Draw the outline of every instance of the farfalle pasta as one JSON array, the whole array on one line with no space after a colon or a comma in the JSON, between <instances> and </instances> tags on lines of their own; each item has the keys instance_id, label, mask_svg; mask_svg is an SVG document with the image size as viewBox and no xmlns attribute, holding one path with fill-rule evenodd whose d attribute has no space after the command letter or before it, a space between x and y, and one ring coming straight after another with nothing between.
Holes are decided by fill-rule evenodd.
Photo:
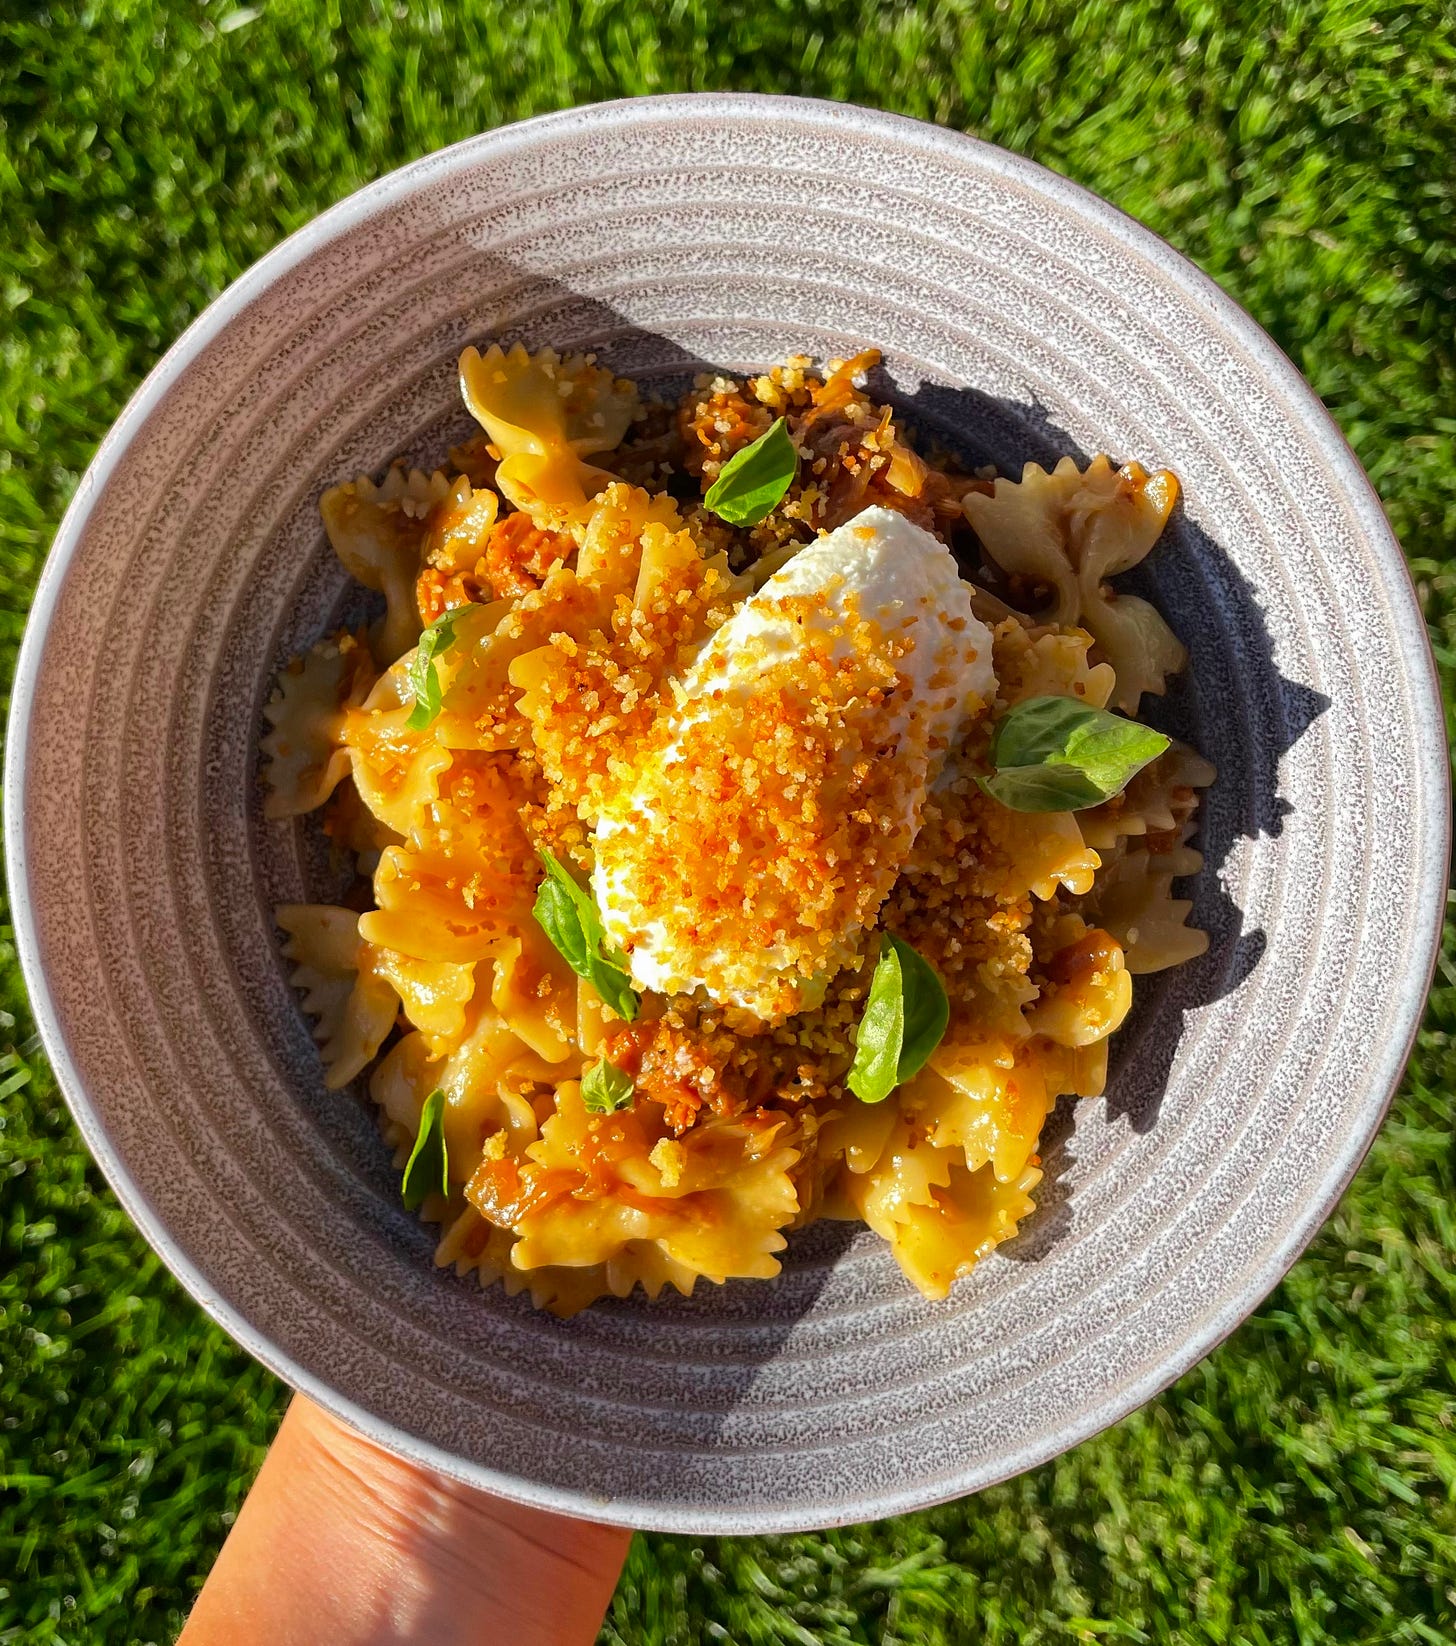
<instances>
[{"instance_id":1,"label":"farfalle pasta","mask_svg":"<svg viewBox=\"0 0 1456 1646\"><path fill-rule=\"evenodd\" d=\"M1132 718L1185 659L1160 614L1112 581L1152 551L1178 495L1173 475L1097 459L988 479L915 447L897 414L865 393L870 354L813 373L803 357L749 380L705 376L675 405L650 404L591 358L513 347L462 355L462 394L481 431L433 473L398 462L384 476L344 479L320 500L325 529L344 567L381 602L371 625L326 636L279 677L263 742L267 817L313 813L360 878L346 906L286 905L276 915L331 1088L364 1078L412 1203L441 1230L436 1260L566 1315L600 1298L775 1276L790 1231L820 1216L859 1220L881 1236L912 1283L936 1299L1033 1213L1043 1124L1060 1096L1097 1096L1138 975L1194 958L1206 944L1176 886L1200 867L1192 836L1208 763Z\"/></svg>"}]
</instances>

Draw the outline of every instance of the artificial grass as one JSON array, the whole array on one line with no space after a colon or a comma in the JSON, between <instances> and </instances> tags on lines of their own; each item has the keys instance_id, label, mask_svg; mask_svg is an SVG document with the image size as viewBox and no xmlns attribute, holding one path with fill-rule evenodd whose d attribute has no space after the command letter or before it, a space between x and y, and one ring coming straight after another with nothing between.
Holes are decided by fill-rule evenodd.
<instances>
[{"instance_id":1,"label":"artificial grass","mask_svg":"<svg viewBox=\"0 0 1456 1646\"><path fill-rule=\"evenodd\" d=\"M279 237L379 172L487 126L576 102L657 90L727 88L800 92L884 106L975 131L1078 178L1170 238L1247 305L1316 384L1377 484L1417 570L1448 695L1456 688L1456 252L1456 22L1449 4L1316 3L982 0L915 6L880 0L761 0L720 8L701 0L395 4L133 0L47 6L0 0L0 639L7 682L32 585L56 521L95 445L142 375L189 319ZM1394 1113L1339 1212L1283 1285L1235 1337L1157 1402L1054 1464L950 1507L833 1534L766 1539L637 1538L602 1639L625 1646L697 1643L1369 1642L1446 1643L1456 1639L1456 1361L1451 1094L1456 1068L1456 940L1449 934L1426 1024ZM11 947L1 949L0 1242L0 1642L169 1642L216 1550L282 1409L283 1391L205 1321L148 1254L84 1154L36 1047Z\"/></svg>"}]
</instances>

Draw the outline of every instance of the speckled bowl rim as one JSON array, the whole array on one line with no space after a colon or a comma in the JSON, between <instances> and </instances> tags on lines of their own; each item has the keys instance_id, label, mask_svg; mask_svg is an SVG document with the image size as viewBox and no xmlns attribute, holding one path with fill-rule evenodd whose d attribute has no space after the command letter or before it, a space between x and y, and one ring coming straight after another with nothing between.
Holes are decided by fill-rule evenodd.
<instances>
[{"instance_id":1,"label":"speckled bowl rim","mask_svg":"<svg viewBox=\"0 0 1456 1646\"><path fill-rule=\"evenodd\" d=\"M47 637L65 579L95 505L136 435L188 368L241 313L289 270L373 216L459 170L556 134L564 135L674 112L794 119L816 118L871 130L959 159L971 150L986 173L1048 200L1150 263L1254 358L1328 466L1383 573L1411 701L1425 792L1440 809L1418 877L1434 891L1445 883L1451 838L1451 792L1444 715L1431 646L1405 560L1373 488L1337 425L1287 356L1230 296L1153 232L1078 184L981 139L894 114L816 99L737 93L689 93L597 103L497 128L421 158L365 186L288 237L238 278L192 322L145 379L101 443L62 520L41 575L21 645L12 692L4 775L4 840L17 950L40 1038L86 1144L130 1218L200 1307L267 1369L391 1451L506 1497L575 1516L686 1531L702 1529L693 1512L623 1495L606 1502L467 1461L384 1422L303 1369L232 1305L218 1297L137 1186L114 1148L73 1060L40 959L29 885L25 820L30 710ZM1352 1129L1321 1185L1236 1293L1138 1380L1111 1388L1101 1402L1004 1457L994 1477L942 1475L932 1496L921 1485L870 1493L835 1520L840 1524L914 1510L985 1487L1045 1462L1136 1410L1207 1355L1245 1319L1285 1274L1330 1214L1364 1158L1395 1093L1418 1029L1439 952L1445 900L1433 895L1428 909L1411 911L1419 928L1412 946L1424 959L1396 982L1395 1029L1372 1064L1361 1126ZM716 1531L779 1532L825 1523L767 1503L760 1509L713 1516Z\"/></svg>"}]
</instances>

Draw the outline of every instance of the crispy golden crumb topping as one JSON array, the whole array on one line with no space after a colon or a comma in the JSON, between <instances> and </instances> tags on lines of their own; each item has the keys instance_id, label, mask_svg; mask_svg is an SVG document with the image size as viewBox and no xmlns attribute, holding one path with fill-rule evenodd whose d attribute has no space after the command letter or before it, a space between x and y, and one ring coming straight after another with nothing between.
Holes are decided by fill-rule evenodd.
<instances>
[{"instance_id":1,"label":"crispy golden crumb topping","mask_svg":"<svg viewBox=\"0 0 1456 1646\"><path fill-rule=\"evenodd\" d=\"M623 800L609 802L598 836L599 857L610 843L611 875L631 883L631 903L666 932L666 942L714 999L740 992L745 957L772 950L786 975L747 1001L764 1018L779 1017L802 1000L805 984L843 964L847 930L855 944L873 919L909 849L915 821L899 802L904 769L896 764L899 663L912 643L851 611L838 621L826 618L826 596L782 601L778 616L798 625L804 640L792 654L781 656L768 637L745 637L746 656L718 659L720 674L677 712L663 717ZM728 667L752 680L752 690L732 690Z\"/></svg>"}]
</instances>

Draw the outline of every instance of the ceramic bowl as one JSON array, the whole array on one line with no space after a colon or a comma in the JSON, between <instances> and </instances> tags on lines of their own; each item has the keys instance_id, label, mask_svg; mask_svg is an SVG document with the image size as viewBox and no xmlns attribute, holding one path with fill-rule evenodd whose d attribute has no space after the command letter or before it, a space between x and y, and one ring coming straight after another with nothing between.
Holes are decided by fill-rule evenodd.
<instances>
[{"instance_id":1,"label":"ceramic bowl","mask_svg":"<svg viewBox=\"0 0 1456 1646\"><path fill-rule=\"evenodd\" d=\"M146 380L84 476L47 564L22 652L8 748L6 835L20 949L43 1038L87 1141L132 1217L209 1315L282 1377L395 1450L509 1496L604 1520L699 1532L802 1528L889 1514L968 1492L1046 1459L1134 1409L1207 1352L1269 1291L1334 1206L1380 1122L1416 1028L1438 937L1447 846L1446 737L1421 621L1400 553L1367 481L1313 393L1250 318L1156 237L1073 184L975 139L853 107L775 98L697 95L589 107L485 134L379 180L287 240L209 307ZM311 828L263 821L257 753L264 699L281 664L331 625L350 595L317 521L321 489L405 452L428 465L465 432L454 363L463 344L494 338L596 351L620 372L664 389L698 370L883 349L883 387L947 444L1004 469L1099 451L1177 470L1186 499L1145 580L1191 650L1191 673L1160 712L1217 763L1192 896L1212 944L1201 961L1141 983L1107 1097L1057 1111L1036 1218L941 1305L922 1301L871 1234L823 1224L793 1239L779 1281L702 1287L691 1301L602 1303L567 1324L432 1266L433 1235L400 1206L396 1176L362 1099L326 1092L269 910L324 888L327 861Z\"/></svg>"}]
</instances>

